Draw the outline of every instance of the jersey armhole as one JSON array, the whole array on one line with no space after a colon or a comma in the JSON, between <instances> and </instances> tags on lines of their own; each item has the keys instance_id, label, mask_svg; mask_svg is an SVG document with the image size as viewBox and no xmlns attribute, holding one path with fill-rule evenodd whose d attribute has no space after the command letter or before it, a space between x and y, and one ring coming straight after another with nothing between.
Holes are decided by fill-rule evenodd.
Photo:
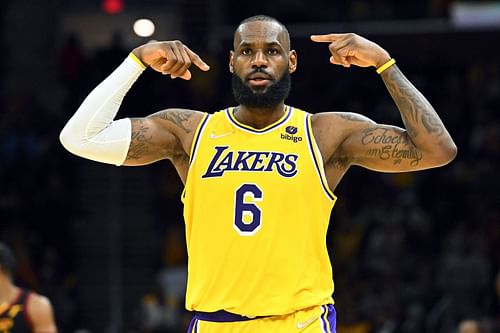
<instances>
[{"instance_id":1,"label":"jersey armhole","mask_svg":"<svg viewBox=\"0 0 500 333\"><path fill-rule=\"evenodd\" d=\"M206 113L202 118L199 124L196 129L190 149L190 159L189 163L190 165L193 163L197 149L199 142L200 137L207 122L210 116L210 114Z\"/></svg>"},{"instance_id":2,"label":"jersey armhole","mask_svg":"<svg viewBox=\"0 0 500 333\"><path fill-rule=\"evenodd\" d=\"M305 118L306 138L307 136L308 146L309 150L314 163L315 168L321 183L323 189L328 198L334 203L337 199L336 195L332 191L329 186L325 175L323 160L321 154L314 137L312 129L312 125L311 114L306 114Z\"/></svg>"},{"instance_id":3,"label":"jersey armhole","mask_svg":"<svg viewBox=\"0 0 500 333\"><path fill-rule=\"evenodd\" d=\"M191 166L195 159L198 146L199 146L200 138L202 135L204 129L211 115L207 113L205 113L196 129L190 149L189 160L188 175L186 178L186 183L187 183L189 176L189 171L191 167ZM186 193L186 187L185 185L181 195L181 200L184 204L184 201Z\"/></svg>"},{"instance_id":4,"label":"jersey armhole","mask_svg":"<svg viewBox=\"0 0 500 333\"><path fill-rule=\"evenodd\" d=\"M31 316L30 316L28 311L29 303L32 297L32 292L28 291L26 291L26 294L25 299L23 305L23 314L26 322L29 328L32 330L34 329L33 322Z\"/></svg>"}]
</instances>

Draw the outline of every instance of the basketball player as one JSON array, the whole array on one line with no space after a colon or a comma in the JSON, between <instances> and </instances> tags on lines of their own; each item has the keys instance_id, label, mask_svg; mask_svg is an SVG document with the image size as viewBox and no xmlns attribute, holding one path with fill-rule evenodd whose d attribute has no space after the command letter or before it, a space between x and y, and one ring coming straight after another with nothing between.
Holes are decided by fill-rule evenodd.
<instances>
[{"instance_id":1,"label":"basketball player","mask_svg":"<svg viewBox=\"0 0 500 333\"><path fill-rule=\"evenodd\" d=\"M331 210L336 200L334 189L351 165L359 165L369 169L384 172L416 171L446 165L456 156L456 147L440 119L425 97L406 79L386 50L356 34L311 35L312 42L324 43L330 48L332 65L375 67L374 75L380 75L398 108L406 128L378 124L364 116L347 112L309 113L284 103L290 89L290 75L297 70L298 60L296 51L290 49L289 33L284 25L269 16L254 16L243 21L235 31L233 48L229 55L229 70L232 74L232 86L237 105L212 114L186 109L167 109L143 118L113 120L124 96L146 67L174 78L190 79L192 63L204 72L210 68L195 52L179 41L154 42L137 47L115 71L91 92L60 134L61 143L72 153L93 160L118 165L142 165L165 159L172 162L185 185L183 197L189 263L186 307L195 314L188 332L210 333L239 332L335 332L332 271L325 240Z\"/></svg>"},{"instance_id":2,"label":"basketball player","mask_svg":"<svg viewBox=\"0 0 500 333\"><path fill-rule=\"evenodd\" d=\"M14 257L12 253L8 247L0 242L0 333L56 333L57 331L52 308L50 301L45 297L31 291L17 287L13 282L12 275L13 275Z\"/></svg>"}]
</instances>

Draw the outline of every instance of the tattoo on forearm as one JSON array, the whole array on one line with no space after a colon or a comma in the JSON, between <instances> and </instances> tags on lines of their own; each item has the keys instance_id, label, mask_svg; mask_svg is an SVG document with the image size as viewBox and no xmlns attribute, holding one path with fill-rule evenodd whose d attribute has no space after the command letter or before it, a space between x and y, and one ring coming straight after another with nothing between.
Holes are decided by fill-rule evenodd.
<instances>
[{"instance_id":1,"label":"tattoo on forearm","mask_svg":"<svg viewBox=\"0 0 500 333\"><path fill-rule=\"evenodd\" d=\"M371 145L376 145L376 147L367 148L366 155L370 157L377 157L382 160L393 160L394 165L401 164L403 160L409 161L410 166L414 167L418 166L423 156L421 152L412 144L408 136L404 134L389 133L389 129L378 127L376 127L365 129L361 142L364 146Z\"/></svg>"},{"instance_id":2,"label":"tattoo on forearm","mask_svg":"<svg viewBox=\"0 0 500 333\"><path fill-rule=\"evenodd\" d=\"M184 122L188 121L191 116L192 116L194 112L190 111L184 110L180 112L176 110L165 110L156 113L152 116L165 120L167 120L175 124L181 128L185 133L190 133L192 129L185 127Z\"/></svg>"},{"instance_id":3,"label":"tattoo on forearm","mask_svg":"<svg viewBox=\"0 0 500 333\"><path fill-rule=\"evenodd\" d=\"M138 129L133 130L131 137L131 142L127 156L127 159L132 160L136 160L141 158L150 153L152 148L154 148L154 144L152 142L152 136L148 136L146 135L149 128L144 124L144 120L133 120L139 124Z\"/></svg>"},{"instance_id":4,"label":"tattoo on forearm","mask_svg":"<svg viewBox=\"0 0 500 333\"><path fill-rule=\"evenodd\" d=\"M402 74L396 67L395 70L390 71L384 81L389 91L400 111L408 133L412 138L416 138L418 134L417 126L423 125L429 134L433 134L439 136L444 133L444 127L435 111L427 100Z\"/></svg>"},{"instance_id":5,"label":"tattoo on forearm","mask_svg":"<svg viewBox=\"0 0 500 333\"><path fill-rule=\"evenodd\" d=\"M440 121L433 116L428 114L424 114L422 117L422 122L425 127L429 133L434 133L438 136L440 136L445 133L444 132L444 128Z\"/></svg>"}]
</instances>

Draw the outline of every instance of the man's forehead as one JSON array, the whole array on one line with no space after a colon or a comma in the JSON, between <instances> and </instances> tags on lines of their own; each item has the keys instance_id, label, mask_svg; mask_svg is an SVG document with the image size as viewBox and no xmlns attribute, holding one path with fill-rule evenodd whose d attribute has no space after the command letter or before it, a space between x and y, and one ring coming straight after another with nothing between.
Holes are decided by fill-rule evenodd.
<instances>
[{"instance_id":1,"label":"man's forehead","mask_svg":"<svg viewBox=\"0 0 500 333\"><path fill-rule=\"evenodd\" d=\"M235 46L237 46L243 43L248 44L257 42L274 43L278 43L284 45L286 42L286 38L285 33L279 23L271 21L254 21L245 23L239 26L235 34L235 38L234 42Z\"/></svg>"}]
</instances>

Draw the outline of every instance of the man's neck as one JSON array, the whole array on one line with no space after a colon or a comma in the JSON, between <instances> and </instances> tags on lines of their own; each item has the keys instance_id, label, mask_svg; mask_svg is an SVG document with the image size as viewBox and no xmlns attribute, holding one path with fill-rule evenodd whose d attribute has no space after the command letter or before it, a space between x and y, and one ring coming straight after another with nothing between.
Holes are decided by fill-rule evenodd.
<instances>
[{"instance_id":1,"label":"man's neck","mask_svg":"<svg viewBox=\"0 0 500 333\"><path fill-rule=\"evenodd\" d=\"M242 123L257 129L261 129L277 121L284 115L285 111L285 106L283 102L274 107L268 108L254 108L241 105L235 108L233 113L237 120Z\"/></svg>"},{"instance_id":2,"label":"man's neck","mask_svg":"<svg viewBox=\"0 0 500 333\"><path fill-rule=\"evenodd\" d=\"M20 289L16 287L9 278L4 276L0 276L0 304L5 304L3 303L9 304L14 300L17 295Z\"/></svg>"}]
</instances>

